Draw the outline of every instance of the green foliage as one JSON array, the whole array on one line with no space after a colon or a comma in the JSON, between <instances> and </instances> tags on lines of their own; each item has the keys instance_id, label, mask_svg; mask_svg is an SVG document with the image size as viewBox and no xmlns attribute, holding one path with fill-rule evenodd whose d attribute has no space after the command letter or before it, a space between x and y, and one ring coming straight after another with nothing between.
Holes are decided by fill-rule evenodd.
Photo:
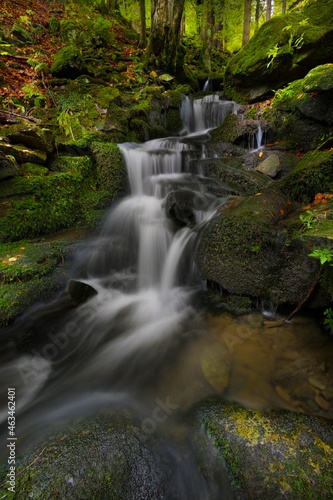
<instances>
[{"instance_id":1,"label":"green foliage","mask_svg":"<svg viewBox=\"0 0 333 500\"><path fill-rule=\"evenodd\" d=\"M58 115L57 120L58 123L65 135L70 138L74 141L77 139L81 138L82 134L82 127L78 118L69 108L66 108Z\"/></svg>"},{"instance_id":2,"label":"green foliage","mask_svg":"<svg viewBox=\"0 0 333 500\"><path fill-rule=\"evenodd\" d=\"M318 222L318 220L315 214L313 214L311 210L306 210L305 214L301 214L299 217L299 218L307 230L308 229L312 229L317 222Z\"/></svg>"},{"instance_id":3,"label":"green foliage","mask_svg":"<svg viewBox=\"0 0 333 500\"><path fill-rule=\"evenodd\" d=\"M325 265L324 264L329 262L330 266L333 266L333 253L330 249L326 248L322 248L320 249L316 249L308 255L311 257L318 258L320 261L321 265Z\"/></svg>"},{"instance_id":4,"label":"green foliage","mask_svg":"<svg viewBox=\"0 0 333 500\"><path fill-rule=\"evenodd\" d=\"M300 33L300 28L303 28L309 25L307 17L299 22L297 26L289 25L285 26L282 31L287 31L285 32L289 33L289 38L288 42L289 46L294 48L297 49L301 48L304 42L304 37L305 33L304 32Z\"/></svg>"},{"instance_id":5,"label":"green foliage","mask_svg":"<svg viewBox=\"0 0 333 500\"><path fill-rule=\"evenodd\" d=\"M33 82L24 86L22 89L25 95L25 100L29 101L29 103L34 105L38 107L42 105L45 101L45 97L44 93L40 90L35 82Z\"/></svg>"},{"instance_id":6,"label":"green foliage","mask_svg":"<svg viewBox=\"0 0 333 500\"><path fill-rule=\"evenodd\" d=\"M267 53L267 57L269 58L269 62L267 64L267 68L269 68L273 62L274 60L277 56L279 51L279 47L278 44L275 44L275 46L273 48L269 49Z\"/></svg>"},{"instance_id":7,"label":"green foliage","mask_svg":"<svg viewBox=\"0 0 333 500\"><path fill-rule=\"evenodd\" d=\"M330 330L332 334L333 332L333 312L332 308L329 308L325 310L323 314L326 316L324 320L324 325L328 327Z\"/></svg>"}]
</instances>

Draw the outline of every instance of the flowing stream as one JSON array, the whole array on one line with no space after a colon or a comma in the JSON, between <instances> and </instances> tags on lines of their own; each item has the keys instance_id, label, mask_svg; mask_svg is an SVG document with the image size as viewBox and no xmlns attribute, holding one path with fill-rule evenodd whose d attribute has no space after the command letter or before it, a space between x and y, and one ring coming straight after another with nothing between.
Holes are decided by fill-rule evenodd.
<instances>
[{"instance_id":1,"label":"flowing stream","mask_svg":"<svg viewBox=\"0 0 333 500\"><path fill-rule=\"evenodd\" d=\"M14 328L37 333L36 343L17 358L4 364L1 374L5 384L17 387L18 405L22 443L30 444L58 425L79 416L115 406L127 405L141 417L144 426L149 426L149 419L156 400L169 401L174 415L178 416L206 395L225 390L207 379L206 359L214 359L220 368L226 360L223 349L219 355L220 339L216 340L216 329L232 332L236 340L231 347L237 351L241 368L237 371L226 397L244 402L248 397L244 380L250 376L249 384L256 387L258 408L277 403L279 397L268 392L269 378L263 367L255 382L250 364L242 363L242 356L246 359L245 341L260 339L260 324L247 323L247 337L240 335L237 320L218 326L214 319L209 332L196 298L202 287L193 260L197 239L197 225L213 215L216 205L222 202L206 190L202 171L197 169L195 160L209 156L204 144L210 129L219 125L229 113L237 113L237 104L221 100L215 94L194 100L185 97L181 110L183 128L179 136L149 141L143 144L127 143L119 145L127 166L131 194L110 210L99 235L81 245L78 251L72 275L72 284L85 284L91 293L90 299L75 307L66 292L49 304L36 306L17 322ZM179 188L194 193L197 204L192 228L179 229L166 213L168 195Z\"/></svg>"}]
</instances>

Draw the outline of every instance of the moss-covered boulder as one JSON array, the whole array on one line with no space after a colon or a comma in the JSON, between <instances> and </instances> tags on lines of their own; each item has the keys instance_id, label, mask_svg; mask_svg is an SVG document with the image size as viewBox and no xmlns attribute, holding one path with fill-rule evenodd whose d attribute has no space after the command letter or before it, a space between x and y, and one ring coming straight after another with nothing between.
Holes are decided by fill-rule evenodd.
<instances>
[{"instance_id":1,"label":"moss-covered boulder","mask_svg":"<svg viewBox=\"0 0 333 500\"><path fill-rule=\"evenodd\" d=\"M47 234L79 224L85 223L86 207L93 208L95 204L91 201L99 194L97 190L94 169L91 159L85 155L78 157L68 157L67 164L63 171L50 172L46 176L44 171L34 170L31 174L31 169L22 176L2 181L2 187L0 195L0 241L13 241L28 237L32 237Z\"/></svg>"},{"instance_id":2,"label":"moss-covered boulder","mask_svg":"<svg viewBox=\"0 0 333 500\"><path fill-rule=\"evenodd\" d=\"M268 95L272 95L272 91L285 85L296 79L304 77L309 70L316 66L330 62L333 56L333 29L330 20L333 15L333 2L329 0L322 0L319 9L316 2L307 1L303 8L293 10L285 15L275 16L261 26L248 43L230 60L225 73L225 95L239 102L252 102Z\"/></svg>"},{"instance_id":3,"label":"moss-covered boulder","mask_svg":"<svg viewBox=\"0 0 333 500\"><path fill-rule=\"evenodd\" d=\"M203 426L218 454L221 463L226 467L236 498L249 499L260 498L313 499L311 498L330 499L333 495L333 475L331 465L333 457L333 429L329 421L287 411L277 410L266 412L243 408L236 404L213 400L199 406L195 413L199 425Z\"/></svg>"},{"instance_id":4,"label":"moss-covered boulder","mask_svg":"<svg viewBox=\"0 0 333 500\"><path fill-rule=\"evenodd\" d=\"M290 197L302 203L306 204L312 201L317 193L333 193L333 151L313 151L304 155L297 165L281 182L280 188Z\"/></svg>"},{"instance_id":5,"label":"moss-covered boulder","mask_svg":"<svg viewBox=\"0 0 333 500\"><path fill-rule=\"evenodd\" d=\"M212 220L207 222L202 232L197 261L202 277L218 284L229 293L239 295L270 300L276 304L286 303L297 304L305 298L311 285L316 279L318 275L319 263L308 257L309 251L305 243L296 237L291 239L281 228L281 224L285 216L292 212L293 208L289 198L283 194L274 186L270 186L261 192L242 201L230 205L225 209L221 207L219 215Z\"/></svg>"},{"instance_id":6,"label":"moss-covered boulder","mask_svg":"<svg viewBox=\"0 0 333 500\"><path fill-rule=\"evenodd\" d=\"M109 142L104 143L96 142L91 145L92 157L96 167L97 184L99 188L105 195L104 200L110 202L118 199L127 193L127 173L125 163L119 148L116 144Z\"/></svg>"},{"instance_id":7,"label":"moss-covered boulder","mask_svg":"<svg viewBox=\"0 0 333 500\"><path fill-rule=\"evenodd\" d=\"M29 162L43 165L46 161L47 157L47 153L41 150L26 148L28 147L18 144L10 144L7 142L0 140L0 152L7 156L11 156L15 158L15 159L18 164L25 163Z\"/></svg>"},{"instance_id":8,"label":"moss-covered boulder","mask_svg":"<svg viewBox=\"0 0 333 500\"><path fill-rule=\"evenodd\" d=\"M24 44L25 44L29 43L30 45L34 41L32 37L28 32L28 31L21 26L19 24L15 23L12 28L11 31L11 37L16 39L20 42Z\"/></svg>"},{"instance_id":9,"label":"moss-covered boulder","mask_svg":"<svg viewBox=\"0 0 333 500\"><path fill-rule=\"evenodd\" d=\"M54 61L51 67L51 73L55 76L62 78L68 78L73 79L83 74L87 71L87 66L85 61L79 48L71 45L68 45L59 50L54 56Z\"/></svg>"},{"instance_id":10,"label":"moss-covered boulder","mask_svg":"<svg viewBox=\"0 0 333 500\"><path fill-rule=\"evenodd\" d=\"M7 325L29 307L41 299L45 300L65 285L66 275L64 270L65 264L73 251L73 243L83 233L78 231L70 233L58 234L58 241L39 241L21 240L14 243L0 244L0 327Z\"/></svg>"},{"instance_id":11,"label":"moss-covered boulder","mask_svg":"<svg viewBox=\"0 0 333 500\"><path fill-rule=\"evenodd\" d=\"M7 127L0 127L0 134L3 138L6 137L7 141L13 144L20 144L32 149L36 149L50 154L54 148L54 136L51 130L31 124L18 124Z\"/></svg>"},{"instance_id":12,"label":"moss-covered boulder","mask_svg":"<svg viewBox=\"0 0 333 500\"><path fill-rule=\"evenodd\" d=\"M2 152L0 152L0 180L20 175L20 172L16 161L14 157L10 155L6 155Z\"/></svg>"},{"instance_id":13,"label":"moss-covered boulder","mask_svg":"<svg viewBox=\"0 0 333 500\"><path fill-rule=\"evenodd\" d=\"M241 167L242 158L211 158L201 160L198 162L203 171L205 176L218 180L226 189L231 191L235 194L242 195L250 195L259 192L263 189L270 183L270 179L259 173L251 172L247 171Z\"/></svg>"},{"instance_id":14,"label":"moss-covered boulder","mask_svg":"<svg viewBox=\"0 0 333 500\"><path fill-rule=\"evenodd\" d=\"M312 69L305 77L294 81L284 88L277 91L271 103L270 108L266 110L265 116L270 120L270 124L276 141L283 142L286 147L303 151L308 151L323 146L329 149L329 142L332 138L333 108L333 93L332 88L333 84L332 71L333 65L325 64Z\"/></svg>"}]
</instances>

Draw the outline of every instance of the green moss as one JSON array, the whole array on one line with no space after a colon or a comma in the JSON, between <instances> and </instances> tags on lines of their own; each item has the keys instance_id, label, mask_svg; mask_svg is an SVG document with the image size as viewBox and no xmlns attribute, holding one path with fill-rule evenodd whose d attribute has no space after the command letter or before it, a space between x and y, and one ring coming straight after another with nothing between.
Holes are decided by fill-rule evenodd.
<instances>
[{"instance_id":1,"label":"green moss","mask_svg":"<svg viewBox=\"0 0 333 500\"><path fill-rule=\"evenodd\" d=\"M51 67L51 73L59 77L75 78L86 71L86 64L82 55L81 51L77 48L71 45L64 47L57 52L54 56L54 61Z\"/></svg>"},{"instance_id":2,"label":"green moss","mask_svg":"<svg viewBox=\"0 0 333 500\"><path fill-rule=\"evenodd\" d=\"M2 183L3 188L0 197L0 212L1 216L0 229L0 238L4 241L11 241L26 237L32 237L53 232L79 224L85 224L86 205L91 206L90 200L91 196L96 196L95 191L101 197L100 193L96 187L96 182L100 183L100 179L96 180L96 172L89 157L60 157L56 166L59 172L52 172L48 175L29 175L7 180ZM104 196L105 186L102 185L102 191Z\"/></svg>"},{"instance_id":3,"label":"green moss","mask_svg":"<svg viewBox=\"0 0 333 500\"><path fill-rule=\"evenodd\" d=\"M58 35L60 31L60 21L56 18L52 16L49 21L49 29L50 33L54 36Z\"/></svg>"},{"instance_id":4,"label":"green moss","mask_svg":"<svg viewBox=\"0 0 333 500\"><path fill-rule=\"evenodd\" d=\"M17 38L21 41L25 43L33 43L33 39L29 33L22 27L19 25L15 23L12 28L11 33L11 34Z\"/></svg>"},{"instance_id":5,"label":"green moss","mask_svg":"<svg viewBox=\"0 0 333 500\"><path fill-rule=\"evenodd\" d=\"M117 144L109 142L104 143L94 142L91 146L93 159L96 167L97 185L106 195L106 197L110 202L124 195L127 190L127 174L123 158Z\"/></svg>"},{"instance_id":6,"label":"green moss","mask_svg":"<svg viewBox=\"0 0 333 500\"><path fill-rule=\"evenodd\" d=\"M315 195L319 192L333 192L333 152L314 151L306 154L292 171L281 182L281 189L293 199L305 204L313 201Z\"/></svg>"},{"instance_id":7,"label":"green moss","mask_svg":"<svg viewBox=\"0 0 333 500\"><path fill-rule=\"evenodd\" d=\"M307 98L307 94L304 93L303 88L303 80L296 80L283 89L280 89L276 92L271 104L272 108L276 109L295 110L299 101Z\"/></svg>"},{"instance_id":8,"label":"green moss","mask_svg":"<svg viewBox=\"0 0 333 500\"><path fill-rule=\"evenodd\" d=\"M22 240L14 243L0 244L0 284L6 283L28 281L32 278L39 278L50 273L60 261L63 256L65 244L63 242L45 243L32 243Z\"/></svg>"},{"instance_id":9,"label":"green moss","mask_svg":"<svg viewBox=\"0 0 333 500\"><path fill-rule=\"evenodd\" d=\"M43 299L44 300L59 290L62 284L51 276L44 276L40 277L34 277L31 281L23 282L18 281L13 283L5 284L0 284L0 327L4 327L14 320L17 316L21 314L29 307L38 301Z\"/></svg>"},{"instance_id":10,"label":"green moss","mask_svg":"<svg viewBox=\"0 0 333 500\"><path fill-rule=\"evenodd\" d=\"M49 172L47 168L37 164L31 163L25 163L20 166L20 171L22 175L22 176L26 177L33 176L43 176L48 175Z\"/></svg>"},{"instance_id":11,"label":"green moss","mask_svg":"<svg viewBox=\"0 0 333 500\"><path fill-rule=\"evenodd\" d=\"M5 326L19 314L20 314L28 307L43 297L44 299L56 291L60 287L59 275L56 280L53 276L54 270L62 263L66 257L68 243L64 241L52 242L34 242L22 240L15 243L0 244L0 327Z\"/></svg>"},{"instance_id":12,"label":"green moss","mask_svg":"<svg viewBox=\"0 0 333 500\"><path fill-rule=\"evenodd\" d=\"M307 93L311 92L326 91L333 89L333 64L326 64L318 66L310 71L303 80L302 90Z\"/></svg>"},{"instance_id":13,"label":"green moss","mask_svg":"<svg viewBox=\"0 0 333 500\"><path fill-rule=\"evenodd\" d=\"M206 431L210 436L222 462L226 465L232 484L241 497L270 498L329 498L333 494L332 471L330 465L330 459L333 453L331 428L328 423L321 420L295 413L282 411L265 412L243 408L237 404L214 401L209 401L198 409L197 414Z\"/></svg>"}]
</instances>

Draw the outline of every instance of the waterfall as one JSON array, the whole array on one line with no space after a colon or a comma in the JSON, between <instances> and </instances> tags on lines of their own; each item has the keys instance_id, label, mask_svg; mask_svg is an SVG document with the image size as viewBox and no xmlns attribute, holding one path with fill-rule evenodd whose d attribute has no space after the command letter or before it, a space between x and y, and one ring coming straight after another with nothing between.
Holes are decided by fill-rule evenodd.
<instances>
[{"instance_id":1,"label":"waterfall","mask_svg":"<svg viewBox=\"0 0 333 500\"><path fill-rule=\"evenodd\" d=\"M43 342L30 358L25 356L24 373L17 385L18 401L24 393L21 405L26 411L20 420L20 430L28 436L31 428L39 430L53 421L74 418L86 411L90 412L107 407L113 402L126 401L129 405L136 401L135 396L144 392L144 388L157 378L160 368L175 347L187 343L198 313L193 305L193 294L201 287L201 280L196 276L192 258L196 232L188 228L179 229L176 223L167 216L166 207L169 194L181 188L192 196L195 201L193 208L195 222L199 223L208 216L210 204L216 197L204 189L200 169L196 160L202 155L209 158L209 151L202 146L202 135L221 123L228 114L236 112L237 105L229 101L221 101L216 93L199 99L184 98L180 111L183 121L183 129L179 136L148 141L144 144L126 143L119 145L128 171L130 194L110 210L100 233L78 250L72 273L72 285L83 284L98 292L74 308L72 303L60 313L62 298L28 313L16 327L23 329L29 324L37 321L39 331L43 331ZM26 383L32 385L29 393L25 388ZM28 394L33 396L31 402L26 399ZM5 371L14 369L11 364Z\"/></svg>"}]
</instances>

